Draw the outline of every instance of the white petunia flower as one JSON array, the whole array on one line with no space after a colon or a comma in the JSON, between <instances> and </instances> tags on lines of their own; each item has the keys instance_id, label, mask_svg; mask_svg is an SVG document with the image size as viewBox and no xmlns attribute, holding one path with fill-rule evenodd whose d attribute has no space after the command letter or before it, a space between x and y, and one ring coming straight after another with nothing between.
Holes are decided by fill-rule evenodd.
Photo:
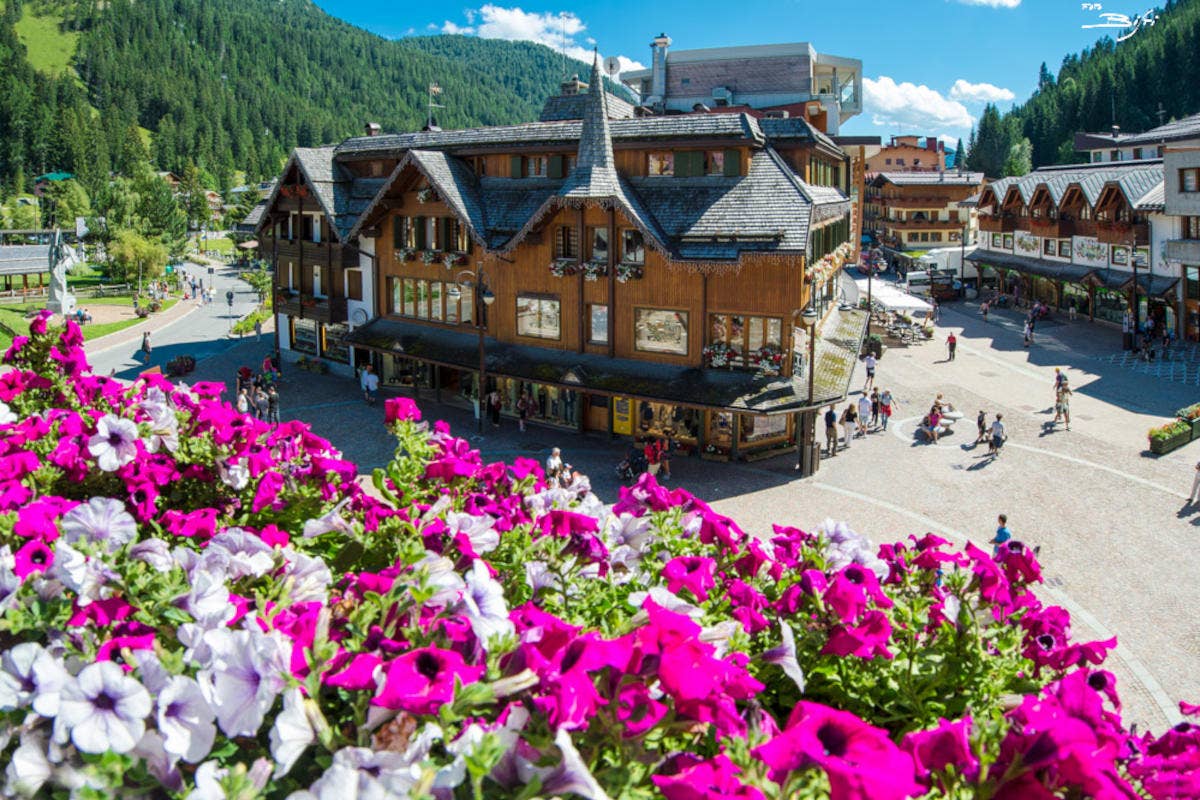
<instances>
[{"instance_id":1,"label":"white petunia flower","mask_svg":"<svg viewBox=\"0 0 1200 800\"><path fill-rule=\"evenodd\" d=\"M55 770L47 756L47 746L45 741L36 733L24 733L21 738L21 743L13 753L5 772L6 783L4 792L5 796L33 797L51 777Z\"/></svg>"},{"instance_id":2,"label":"white petunia flower","mask_svg":"<svg viewBox=\"0 0 1200 800\"><path fill-rule=\"evenodd\" d=\"M256 535L237 527L226 529L212 538L207 544L201 559L201 567L208 569L212 560L219 560L225 567L229 578L235 580L248 576L259 577L275 568L276 556L274 549Z\"/></svg>"},{"instance_id":3,"label":"white petunia flower","mask_svg":"<svg viewBox=\"0 0 1200 800\"><path fill-rule=\"evenodd\" d=\"M157 726L163 737L163 746L167 753L191 763L199 763L211 750L216 731L213 723L215 713L205 698L198 683L194 680L185 676L173 676L158 695Z\"/></svg>"},{"instance_id":4,"label":"white petunia flower","mask_svg":"<svg viewBox=\"0 0 1200 800\"><path fill-rule=\"evenodd\" d=\"M104 597L104 587L113 573L102 560L94 556L87 556L70 546L70 544L60 539L55 544L55 559L48 575L76 593L78 604L84 606Z\"/></svg>"},{"instance_id":5,"label":"white petunia flower","mask_svg":"<svg viewBox=\"0 0 1200 800\"><path fill-rule=\"evenodd\" d=\"M178 757L166 750L163 736L156 730L147 730L132 752L145 763L147 771L159 781L165 789L174 792L182 791L184 785L183 778L178 768Z\"/></svg>"},{"instance_id":6,"label":"white petunia flower","mask_svg":"<svg viewBox=\"0 0 1200 800\"><path fill-rule=\"evenodd\" d=\"M703 610L685 601L664 587L656 586L647 591L635 592L629 595L628 600L631 606L640 609L647 598L666 610L698 619L703 616ZM645 611L640 611L634 620L639 619L645 615Z\"/></svg>"},{"instance_id":7,"label":"white petunia flower","mask_svg":"<svg viewBox=\"0 0 1200 800\"><path fill-rule=\"evenodd\" d=\"M218 474L222 482L236 491L240 491L248 485L251 477L249 469L244 459L218 461Z\"/></svg>"},{"instance_id":8,"label":"white petunia flower","mask_svg":"<svg viewBox=\"0 0 1200 800\"><path fill-rule=\"evenodd\" d=\"M211 631L204 638L212 644L213 665L199 674L206 698L215 711L219 727L228 736L255 736L262 724L264 717L285 685L284 675L289 672L288 654L281 636L276 630L267 635L256 629L257 623L250 619L246 630L230 631L225 629Z\"/></svg>"},{"instance_id":9,"label":"white petunia flower","mask_svg":"<svg viewBox=\"0 0 1200 800\"><path fill-rule=\"evenodd\" d=\"M42 717L53 718L59 715L60 711L62 693L70 677L61 660L49 652L41 648L34 658L29 674L34 684L32 706L33 710Z\"/></svg>"},{"instance_id":10,"label":"white petunia flower","mask_svg":"<svg viewBox=\"0 0 1200 800\"><path fill-rule=\"evenodd\" d=\"M86 667L64 687L57 722L70 732L71 740L80 751L94 754L106 752L125 753L133 749L145 733L145 719L151 712L152 704L149 694L141 684L124 673L120 666L112 662L95 662Z\"/></svg>"},{"instance_id":11,"label":"white petunia flower","mask_svg":"<svg viewBox=\"0 0 1200 800\"><path fill-rule=\"evenodd\" d=\"M640 552L644 552L646 546L653 541L653 531L651 527L651 521L648 516L638 517L628 513L623 513L618 516L609 516L604 529L606 542L611 549L622 545L626 545Z\"/></svg>"},{"instance_id":12,"label":"white petunia flower","mask_svg":"<svg viewBox=\"0 0 1200 800\"><path fill-rule=\"evenodd\" d=\"M490 515L483 515L477 516L461 512L447 512L445 522L447 526L446 534L452 538L460 534L465 535L469 541L472 549L475 553L480 555L492 551L499 545L500 537L494 527L495 521Z\"/></svg>"},{"instance_id":13,"label":"white petunia flower","mask_svg":"<svg viewBox=\"0 0 1200 800\"><path fill-rule=\"evenodd\" d=\"M328 597L328 588L333 580L332 574L323 560L318 557L312 557L286 546L282 552L285 559L284 576L290 583L288 595L292 603L317 602L324 603Z\"/></svg>"},{"instance_id":14,"label":"white petunia flower","mask_svg":"<svg viewBox=\"0 0 1200 800\"><path fill-rule=\"evenodd\" d=\"M547 562L538 560L525 561L524 565L526 582L535 596L542 589L558 590L561 585L561 581L557 575L550 571Z\"/></svg>"},{"instance_id":15,"label":"white petunia flower","mask_svg":"<svg viewBox=\"0 0 1200 800\"><path fill-rule=\"evenodd\" d=\"M165 541L155 538L149 538L135 544L128 550L128 555L131 559L147 563L156 571L162 573L171 571L176 565L169 548Z\"/></svg>"},{"instance_id":16,"label":"white petunia flower","mask_svg":"<svg viewBox=\"0 0 1200 800\"><path fill-rule=\"evenodd\" d=\"M38 643L22 643L4 652L0 659L0 711L12 711L29 705L34 698L37 686L36 678L34 674L34 665L38 656L45 652Z\"/></svg>"},{"instance_id":17,"label":"white petunia flower","mask_svg":"<svg viewBox=\"0 0 1200 800\"><path fill-rule=\"evenodd\" d=\"M535 768L535 772L541 776L541 793L547 796L574 794L589 800L608 800L608 797L594 777L573 744L569 733L564 726L558 730L555 737L555 743L561 754L561 761L557 766L550 768Z\"/></svg>"},{"instance_id":18,"label":"white petunia flower","mask_svg":"<svg viewBox=\"0 0 1200 800\"><path fill-rule=\"evenodd\" d=\"M804 693L806 684L804 674L798 663L794 634L789 624L785 621L781 621L780 626L782 638L782 644L763 653L762 660L780 666L788 677L792 679L802 694Z\"/></svg>"},{"instance_id":19,"label":"white petunia flower","mask_svg":"<svg viewBox=\"0 0 1200 800\"><path fill-rule=\"evenodd\" d=\"M464 611L476 636L485 644L494 637L514 634L515 628L511 621L502 586L492 578L485 563L480 560L475 560L465 579L466 586L462 596Z\"/></svg>"},{"instance_id":20,"label":"white petunia flower","mask_svg":"<svg viewBox=\"0 0 1200 800\"><path fill-rule=\"evenodd\" d=\"M168 451L173 453L177 451L179 446L179 422L174 409L164 402L146 402L142 404L142 409L148 414L151 431L146 443L148 452L155 453L164 448Z\"/></svg>"},{"instance_id":21,"label":"white petunia flower","mask_svg":"<svg viewBox=\"0 0 1200 800\"><path fill-rule=\"evenodd\" d=\"M18 417L5 402L0 402L0 426L13 424L18 421Z\"/></svg>"},{"instance_id":22,"label":"white petunia flower","mask_svg":"<svg viewBox=\"0 0 1200 800\"><path fill-rule=\"evenodd\" d=\"M288 773L296 761L311 744L317 739L306 710L304 698L299 688L292 688L285 693L282 712L278 715L270 733L270 745L271 753L277 764L272 778L280 778Z\"/></svg>"},{"instance_id":23,"label":"white petunia flower","mask_svg":"<svg viewBox=\"0 0 1200 800\"><path fill-rule=\"evenodd\" d=\"M124 504L118 500L106 497L93 497L87 503L77 506L65 514L60 523L60 530L65 541L73 544L82 540L103 544L108 552L113 552L136 538L137 534L137 524L132 515L128 513Z\"/></svg>"},{"instance_id":24,"label":"white petunia flower","mask_svg":"<svg viewBox=\"0 0 1200 800\"><path fill-rule=\"evenodd\" d=\"M414 764L408 754L401 754L388 751L373 751L367 748L347 747L335 753L330 767L322 777L312 785L310 792L320 800L345 800L352 797L365 798L407 797L423 775L418 764Z\"/></svg>"},{"instance_id":25,"label":"white petunia flower","mask_svg":"<svg viewBox=\"0 0 1200 800\"><path fill-rule=\"evenodd\" d=\"M183 606L193 618L206 627L222 625L232 619L236 612L236 608L230 601L230 595L223 575L217 575L202 569L193 573L191 587L184 599Z\"/></svg>"},{"instance_id":26,"label":"white petunia flower","mask_svg":"<svg viewBox=\"0 0 1200 800\"><path fill-rule=\"evenodd\" d=\"M462 579L455 570L454 563L447 558L428 551L425 557L412 566L414 574L423 577L425 587L433 590L433 596L425 602L429 606L445 606L454 602L459 596L465 585Z\"/></svg>"},{"instance_id":27,"label":"white petunia flower","mask_svg":"<svg viewBox=\"0 0 1200 800\"><path fill-rule=\"evenodd\" d=\"M88 451L95 458L100 469L107 472L115 471L136 458L137 454L136 444L139 439L138 427L133 421L117 417L112 414L107 414L97 423L97 431L88 441Z\"/></svg>"},{"instance_id":28,"label":"white petunia flower","mask_svg":"<svg viewBox=\"0 0 1200 800\"><path fill-rule=\"evenodd\" d=\"M353 533L353 525L341 515L342 508L352 499L347 497L319 518L309 520L305 522L302 533L304 538L309 539L331 532L336 532L348 535Z\"/></svg>"}]
</instances>

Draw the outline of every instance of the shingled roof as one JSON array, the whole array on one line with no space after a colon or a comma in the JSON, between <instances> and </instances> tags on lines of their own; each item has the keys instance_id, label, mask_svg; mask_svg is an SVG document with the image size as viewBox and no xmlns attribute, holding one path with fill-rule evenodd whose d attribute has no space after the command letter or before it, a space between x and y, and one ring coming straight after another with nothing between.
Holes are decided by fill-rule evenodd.
<instances>
[{"instance_id":1,"label":"shingled roof","mask_svg":"<svg viewBox=\"0 0 1200 800\"><path fill-rule=\"evenodd\" d=\"M49 259L50 245L16 245L12 246L0 246L0 274L7 275L34 274L49 271Z\"/></svg>"},{"instance_id":2,"label":"shingled roof","mask_svg":"<svg viewBox=\"0 0 1200 800\"><path fill-rule=\"evenodd\" d=\"M586 94L560 95L549 97L543 107L538 120L544 122L574 120L579 120L583 118L586 107ZM610 119L629 119L634 117L634 105L608 91L607 96L608 111Z\"/></svg>"},{"instance_id":3,"label":"shingled roof","mask_svg":"<svg viewBox=\"0 0 1200 800\"><path fill-rule=\"evenodd\" d=\"M1163 168L1160 160L1147 160L1128 164L1104 163L1044 167L1022 176L1007 177L995 181L985 187L984 192L992 192L1002 202L1009 190L1015 188L1020 194L1024 202L1028 203L1037 187L1045 184L1055 204L1060 202L1068 187L1078 185L1089 205L1095 204L1105 186L1111 183L1118 185L1130 204L1137 207L1140 201L1163 183ZM1148 208L1140 210L1157 210Z\"/></svg>"}]
</instances>

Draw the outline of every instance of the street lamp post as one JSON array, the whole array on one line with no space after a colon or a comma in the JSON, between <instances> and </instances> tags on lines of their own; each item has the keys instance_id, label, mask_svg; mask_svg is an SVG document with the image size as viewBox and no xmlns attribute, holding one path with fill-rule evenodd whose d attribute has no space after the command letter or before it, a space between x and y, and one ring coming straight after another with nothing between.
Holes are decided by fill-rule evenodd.
<instances>
[{"instance_id":1,"label":"street lamp post","mask_svg":"<svg viewBox=\"0 0 1200 800\"><path fill-rule=\"evenodd\" d=\"M462 290L471 289L473 297L475 326L478 336L479 379L477 393L477 430L482 435L484 428L484 408L486 385L486 366L485 333L487 327L486 310L496 299L487 284L481 263L477 263L476 270L464 270L455 277L455 285L451 287L450 294L454 297L461 297Z\"/></svg>"},{"instance_id":2,"label":"street lamp post","mask_svg":"<svg viewBox=\"0 0 1200 800\"><path fill-rule=\"evenodd\" d=\"M960 290L965 298L965 249L968 231L968 223L964 222L962 228L960 239Z\"/></svg>"},{"instance_id":3,"label":"street lamp post","mask_svg":"<svg viewBox=\"0 0 1200 800\"><path fill-rule=\"evenodd\" d=\"M1133 333L1135 344L1136 342L1140 327L1139 317L1140 305L1138 293L1139 293L1138 272L1138 257L1136 246L1136 233L1131 235L1130 246L1130 263L1132 267L1133 275L1132 296L1133 318Z\"/></svg>"},{"instance_id":4,"label":"street lamp post","mask_svg":"<svg viewBox=\"0 0 1200 800\"><path fill-rule=\"evenodd\" d=\"M796 468L801 471L801 477L808 477L816 471L813 455L816 432L817 409L813 407L815 396L815 344L816 324L820 316L814 305L811 291L809 303L802 311L798 309L792 312L793 320L798 313L806 330L808 349L807 369L808 401L807 422L802 425L802 433L797 436L798 448Z\"/></svg>"}]
</instances>

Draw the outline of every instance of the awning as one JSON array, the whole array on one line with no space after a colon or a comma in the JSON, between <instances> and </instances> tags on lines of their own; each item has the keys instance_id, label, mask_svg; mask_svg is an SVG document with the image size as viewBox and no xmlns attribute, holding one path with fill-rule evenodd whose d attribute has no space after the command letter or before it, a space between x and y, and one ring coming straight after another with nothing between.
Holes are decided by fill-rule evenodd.
<instances>
[{"instance_id":1,"label":"awning","mask_svg":"<svg viewBox=\"0 0 1200 800\"><path fill-rule=\"evenodd\" d=\"M865 332L867 317L864 311L833 311L822 329L815 356L818 367L814 383L814 401L809 403L807 382L804 378L767 377L751 371L708 369L613 358L607 356L485 340L486 366L489 374L613 396L622 396L687 406L767 414L790 413L840 400L846 395ZM470 371L478 371L478 336L472 332L379 318L345 335L344 343L388 354Z\"/></svg>"},{"instance_id":2,"label":"awning","mask_svg":"<svg viewBox=\"0 0 1200 800\"><path fill-rule=\"evenodd\" d=\"M1178 277L1147 274L1143 272L1139 272L1137 281L1139 293L1154 297L1160 297L1171 291L1179 281ZM1129 291L1133 284L1133 274L1127 274L1127 278L1120 288L1125 291Z\"/></svg>"},{"instance_id":3,"label":"awning","mask_svg":"<svg viewBox=\"0 0 1200 800\"><path fill-rule=\"evenodd\" d=\"M871 301L881 304L887 310L912 314L921 314L933 309L931 304L920 298L901 290L894 284L883 281L873 281L871 287ZM866 298L868 292L868 281L864 279L856 279L855 283L858 288L860 297Z\"/></svg>"},{"instance_id":4,"label":"awning","mask_svg":"<svg viewBox=\"0 0 1200 800\"><path fill-rule=\"evenodd\" d=\"M982 265L1013 270L1030 275L1069 282L1083 283L1102 270L1082 265L1072 264L1020 256L978 248L966 254L966 259Z\"/></svg>"}]
</instances>

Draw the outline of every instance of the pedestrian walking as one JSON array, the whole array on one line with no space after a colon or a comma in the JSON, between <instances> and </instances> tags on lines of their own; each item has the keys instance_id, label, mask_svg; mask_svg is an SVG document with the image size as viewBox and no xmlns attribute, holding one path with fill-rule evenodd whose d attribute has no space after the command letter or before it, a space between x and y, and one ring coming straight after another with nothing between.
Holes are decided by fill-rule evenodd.
<instances>
[{"instance_id":1,"label":"pedestrian walking","mask_svg":"<svg viewBox=\"0 0 1200 800\"><path fill-rule=\"evenodd\" d=\"M377 397L379 382L378 376L371 365L367 365L364 371L363 382L364 398L368 405L375 405Z\"/></svg>"},{"instance_id":2,"label":"pedestrian walking","mask_svg":"<svg viewBox=\"0 0 1200 800\"><path fill-rule=\"evenodd\" d=\"M880 395L880 415L882 423L882 429L886 432L891 417L898 405L889 389L885 388Z\"/></svg>"},{"instance_id":3,"label":"pedestrian walking","mask_svg":"<svg viewBox=\"0 0 1200 800\"><path fill-rule=\"evenodd\" d=\"M864 392L870 389L874 386L875 372L877 363L877 359L873 353L868 353L863 360L866 371L866 381L864 387Z\"/></svg>"},{"instance_id":4,"label":"pedestrian walking","mask_svg":"<svg viewBox=\"0 0 1200 800\"><path fill-rule=\"evenodd\" d=\"M500 417L502 405L501 397L498 391L494 389L487 395L487 405L491 423L493 429L498 429L500 425Z\"/></svg>"},{"instance_id":5,"label":"pedestrian walking","mask_svg":"<svg viewBox=\"0 0 1200 800\"><path fill-rule=\"evenodd\" d=\"M981 409L978 413L976 422L977 426L977 437L974 444L977 445L987 441L989 437L989 434L986 411Z\"/></svg>"},{"instance_id":6,"label":"pedestrian walking","mask_svg":"<svg viewBox=\"0 0 1200 800\"><path fill-rule=\"evenodd\" d=\"M236 410L241 414L248 414L250 407L246 388L242 387L238 389L238 391L235 403Z\"/></svg>"},{"instance_id":7,"label":"pedestrian walking","mask_svg":"<svg viewBox=\"0 0 1200 800\"><path fill-rule=\"evenodd\" d=\"M1033 329L1032 322L1027 319L1024 324L1023 331L1023 343L1026 348L1030 347L1033 340Z\"/></svg>"},{"instance_id":8,"label":"pedestrian walking","mask_svg":"<svg viewBox=\"0 0 1200 800\"><path fill-rule=\"evenodd\" d=\"M279 396L276 387L272 384L268 389L267 393L268 407L268 422L275 424L280 424Z\"/></svg>"},{"instance_id":9,"label":"pedestrian walking","mask_svg":"<svg viewBox=\"0 0 1200 800\"><path fill-rule=\"evenodd\" d=\"M828 456L832 457L837 454L838 427L837 429L838 419L834 405L830 405L825 413L826 437L826 447ZM1200 481L1200 464L1198 464L1198 476L1197 480Z\"/></svg>"},{"instance_id":10,"label":"pedestrian walking","mask_svg":"<svg viewBox=\"0 0 1200 800\"><path fill-rule=\"evenodd\" d=\"M955 357L957 340L954 333L950 332L947 338L948 356L948 360L953 361Z\"/></svg>"},{"instance_id":11,"label":"pedestrian walking","mask_svg":"<svg viewBox=\"0 0 1200 800\"><path fill-rule=\"evenodd\" d=\"M988 322L988 316L990 308L989 302L985 301L981 303L980 308L984 323Z\"/></svg>"},{"instance_id":12,"label":"pedestrian walking","mask_svg":"<svg viewBox=\"0 0 1200 800\"><path fill-rule=\"evenodd\" d=\"M858 436L863 437L867 435L868 431L868 424L871 417L872 408L870 399L865 393L859 397L857 405Z\"/></svg>"},{"instance_id":13,"label":"pedestrian walking","mask_svg":"<svg viewBox=\"0 0 1200 800\"><path fill-rule=\"evenodd\" d=\"M1002 414L997 413L995 420L990 427L990 433L991 441L989 451L989 455L998 456L1007 437Z\"/></svg>"},{"instance_id":14,"label":"pedestrian walking","mask_svg":"<svg viewBox=\"0 0 1200 800\"><path fill-rule=\"evenodd\" d=\"M1069 320L1072 322L1076 321L1077 315L1077 308L1076 303L1073 299L1069 305L1068 310Z\"/></svg>"},{"instance_id":15,"label":"pedestrian walking","mask_svg":"<svg viewBox=\"0 0 1200 800\"><path fill-rule=\"evenodd\" d=\"M269 408L269 402L266 392L260 387L255 390L254 401L255 415L257 419L264 421L268 420Z\"/></svg>"},{"instance_id":16,"label":"pedestrian walking","mask_svg":"<svg viewBox=\"0 0 1200 800\"><path fill-rule=\"evenodd\" d=\"M1056 423L1061 419L1065 421L1066 430L1070 432L1070 401L1071 391L1068 385L1064 383L1057 392L1055 407L1055 417L1054 422Z\"/></svg>"},{"instance_id":17,"label":"pedestrian walking","mask_svg":"<svg viewBox=\"0 0 1200 800\"><path fill-rule=\"evenodd\" d=\"M855 404L851 401L844 410L841 417L840 422L843 426L844 430L844 449L848 450L851 439L857 426L857 414Z\"/></svg>"},{"instance_id":18,"label":"pedestrian walking","mask_svg":"<svg viewBox=\"0 0 1200 800\"><path fill-rule=\"evenodd\" d=\"M261 341L262 329L262 323L261 319L256 319L254 325L254 330L256 338L256 342Z\"/></svg>"},{"instance_id":19,"label":"pedestrian walking","mask_svg":"<svg viewBox=\"0 0 1200 800\"><path fill-rule=\"evenodd\" d=\"M141 348L145 363L149 364L152 352L151 335L151 331L145 331L143 334Z\"/></svg>"},{"instance_id":20,"label":"pedestrian walking","mask_svg":"<svg viewBox=\"0 0 1200 800\"><path fill-rule=\"evenodd\" d=\"M552 486L558 486L562 485L565 475L569 474L570 466L565 464L561 456L561 450L557 447L553 447L546 463L546 474L547 482Z\"/></svg>"},{"instance_id":21,"label":"pedestrian walking","mask_svg":"<svg viewBox=\"0 0 1200 800\"><path fill-rule=\"evenodd\" d=\"M1001 546L1012 539L1012 534L1007 525L1007 515L1002 513L998 515L998 526L994 537L988 542L993 545L993 557L998 556Z\"/></svg>"},{"instance_id":22,"label":"pedestrian walking","mask_svg":"<svg viewBox=\"0 0 1200 800\"><path fill-rule=\"evenodd\" d=\"M1056 396L1066 382L1067 379L1061 368L1055 367L1054 386L1054 391Z\"/></svg>"},{"instance_id":23,"label":"pedestrian walking","mask_svg":"<svg viewBox=\"0 0 1200 800\"><path fill-rule=\"evenodd\" d=\"M1200 461L1196 462L1193 486L1188 501L1189 505L1196 504L1198 499L1200 496Z\"/></svg>"},{"instance_id":24,"label":"pedestrian walking","mask_svg":"<svg viewBox=\"0 0 1200 800\"><path fill-rule=\"evenodd\" d=\"M881 405L880 400L880 393L877 389L873 389L871 396L871 427L878 427L879 425Z\"/></svg>"},{"instance_id":25,"label":"pedestrian walking","mask_svg":"<svg viewBox=\"0 0 1200 800\"><path fill-rule=\"evenodd\" d=\"M519 432L526 432L526 422L530 409L531 401L526 392L522 389L517 405Z\"/></svg>"}]
</instances>

